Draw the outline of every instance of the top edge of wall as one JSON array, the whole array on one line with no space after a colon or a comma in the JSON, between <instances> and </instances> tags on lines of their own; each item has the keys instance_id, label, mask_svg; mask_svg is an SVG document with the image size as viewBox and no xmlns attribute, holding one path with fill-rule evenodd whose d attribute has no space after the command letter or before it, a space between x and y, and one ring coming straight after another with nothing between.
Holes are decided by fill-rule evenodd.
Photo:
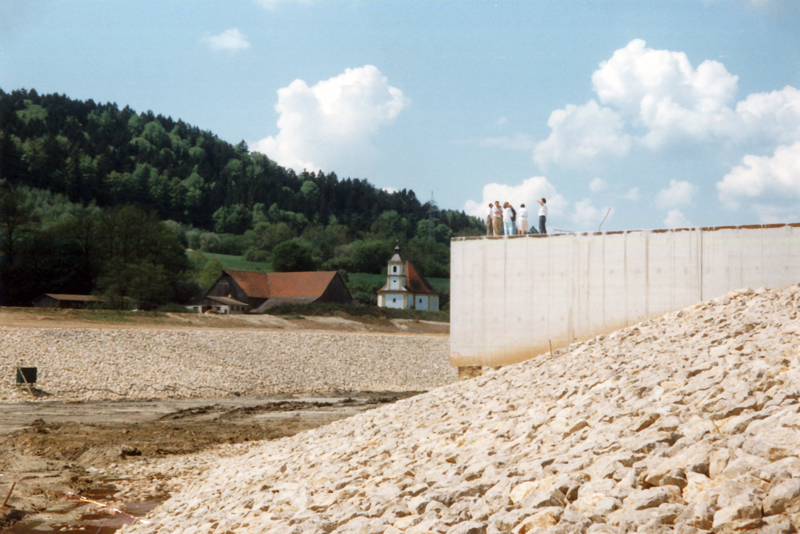
<instances>
[{"instance_id":1,"label":"top edge of wall","mask_svg":"<svg viewBox=\"0 0 800 534\"><path fill-rule=\"evenodd\" d=\"M567 236L591 236L614 235L633 233L663 233L693 231L710 232L722 230L737 229L769 229L785 227L789 227L800 228L800 223L773 223L769 224L758 224L752 225L730 226L697 227L669 229L631 230L617 231L595 232L580 232L549 234L532 234L501 236L481 236L453 237L450 241L492 240L507 239L542 238L549 238Z\"/></svg>"}]
</instances>

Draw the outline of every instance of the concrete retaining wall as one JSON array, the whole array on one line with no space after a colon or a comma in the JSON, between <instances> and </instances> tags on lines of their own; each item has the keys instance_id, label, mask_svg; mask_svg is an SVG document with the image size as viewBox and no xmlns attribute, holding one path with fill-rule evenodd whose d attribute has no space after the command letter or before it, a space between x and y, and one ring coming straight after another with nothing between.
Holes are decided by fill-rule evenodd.
<instances>
[{"instance_id":1,"label":"concrete retaining wall","mask_svg":"<svg viewBox=\"0 0 800 534\"><path fill-rule=\"evenodd\" d=\"M777 287L800 282L800 224L750 226L496 238L455 238L451 245L451 364L455 366L494 366L518 362L547 351L602 334L745 287Z\"/></svg>"}]
</instances>

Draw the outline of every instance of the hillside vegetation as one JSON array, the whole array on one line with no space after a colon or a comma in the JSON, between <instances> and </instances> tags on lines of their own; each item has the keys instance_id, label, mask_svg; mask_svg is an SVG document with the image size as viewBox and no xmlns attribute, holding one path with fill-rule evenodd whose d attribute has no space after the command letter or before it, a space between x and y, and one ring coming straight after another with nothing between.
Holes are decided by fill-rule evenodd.
<instances>
[{"instance_id":1,"label":"hillside vegetation","mask_svg":"<svg viewBox=\"0 0 800 534\"><path fill-rule=\"evenodd\" d=\"M202 270L208 278L220 265L205 265L218 253L267 264L275 271L334 269L346 272L381 274L396 242L426 276L449 278L449 237L480 233L481 222L458 211L436 209L435 203L421 203L413 191L386 192L361 179L339 179L334 172L299 173L281 167L262 154L250 152L244 141L235 146L200 128L149 111L138 113L128 107L75 100L59 94L39 95L36 91L18 90L7 93L0 89L0 274L0 303L23 305L44 292L105 294L119 304L128 298L147 308L192 297L203 287ZM183 251L188 248L205 253L190 260Z\"/></svg>"}]
</instances>

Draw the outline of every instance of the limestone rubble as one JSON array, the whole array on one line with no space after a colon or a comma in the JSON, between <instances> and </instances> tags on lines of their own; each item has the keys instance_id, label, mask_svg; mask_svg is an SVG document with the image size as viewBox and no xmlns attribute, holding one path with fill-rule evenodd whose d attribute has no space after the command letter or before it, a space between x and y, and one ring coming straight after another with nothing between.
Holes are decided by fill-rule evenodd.
<instances>
[{"instance_id":1,"label":"limestone rubble","mask_svg":"<svg viewBox=\"0 0 800 534\"><path fill-rule=\"evenodd\" d=\"M502 533L601 533L794 532L800 523L800 326L797 315L800 285L774 290L742 290L563 350L461 382L289 438L253 446L240 456L227 458L150 514L151 525L125 526L125 533L153 532L174 534L229 533L440 533L459 534Z\"/></svg>"}]
</instances>

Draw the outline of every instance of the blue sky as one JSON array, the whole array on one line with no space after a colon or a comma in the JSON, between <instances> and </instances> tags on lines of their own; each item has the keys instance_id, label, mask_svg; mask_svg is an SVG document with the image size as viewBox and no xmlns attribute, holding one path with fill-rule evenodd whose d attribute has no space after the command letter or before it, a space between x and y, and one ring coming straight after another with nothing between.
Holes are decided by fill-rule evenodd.
<instances>
[{"instance_id":1,"label":"blue sky","mask_svg":"<svg viewBox=\"0 0 800 534\"><path fill-rule=\"evenodd\" d=\"M489 200L510 201L514 206L545 196L550 206L549 228L575 231L596 230L607 214L602 230L702 226L800 221L800 3L795 0L500 1L168 0L4 0L0 5L0 88L6 91L23 88L151 111L186 121L236 144L242 140L284 166L336 172L339 177L365 178L382 189L413 189L423 202L433 195L440 206L482 215Z\"/></svg>"}]
</instances>

